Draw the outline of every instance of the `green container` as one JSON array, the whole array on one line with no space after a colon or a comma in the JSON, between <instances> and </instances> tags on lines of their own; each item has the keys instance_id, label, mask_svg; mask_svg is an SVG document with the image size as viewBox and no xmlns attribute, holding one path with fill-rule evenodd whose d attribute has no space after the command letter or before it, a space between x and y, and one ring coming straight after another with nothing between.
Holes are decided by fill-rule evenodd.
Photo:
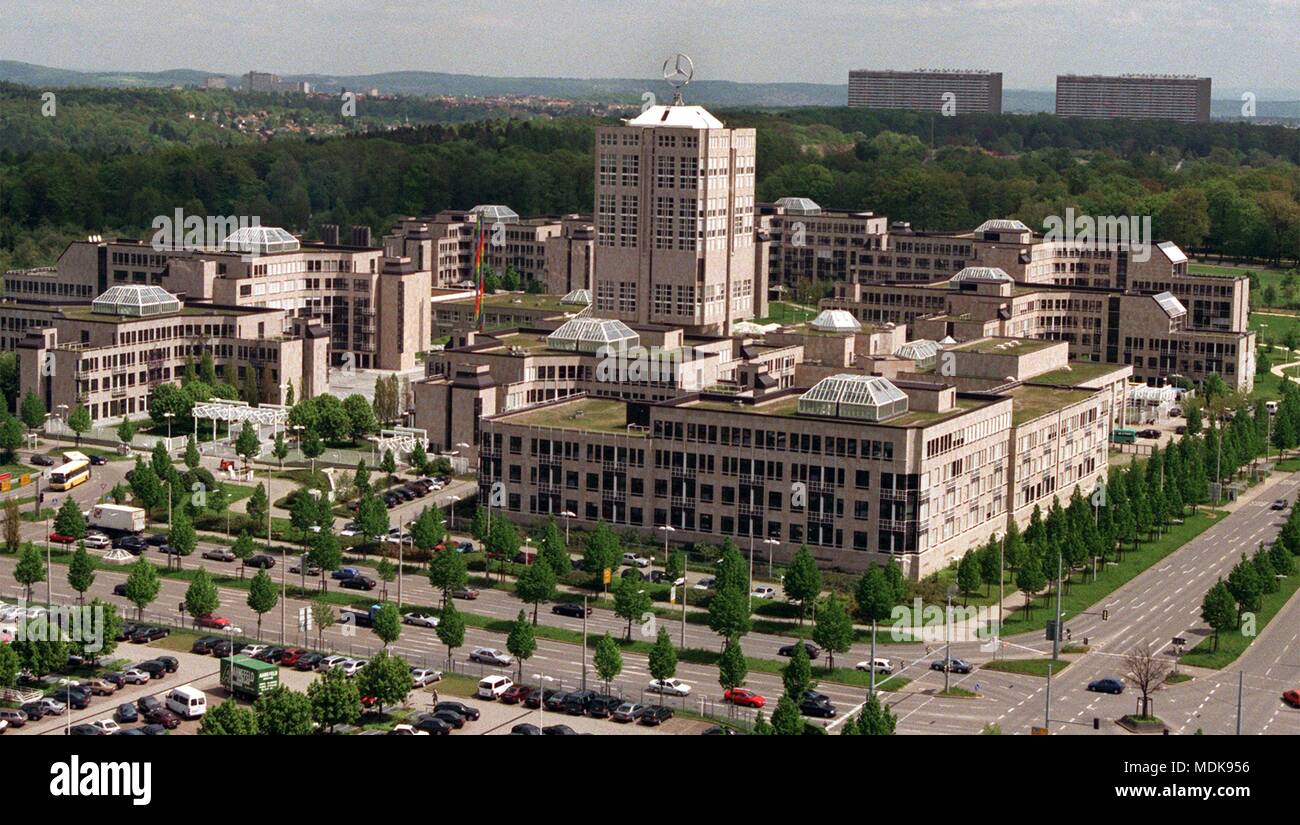
<instances>
[{"instance_id":1,"label":"green container","mask_svg":"<svg viewBox=\"0 0 1300 825\"><path fill-rule=\"evenodd\" d=\"M234 695L254 700L279 686L279 669L277 665L240 655L224 657L220 660L220 680ZM233 686L231 680L233 670Z\"/></svg>"}]
</instances>

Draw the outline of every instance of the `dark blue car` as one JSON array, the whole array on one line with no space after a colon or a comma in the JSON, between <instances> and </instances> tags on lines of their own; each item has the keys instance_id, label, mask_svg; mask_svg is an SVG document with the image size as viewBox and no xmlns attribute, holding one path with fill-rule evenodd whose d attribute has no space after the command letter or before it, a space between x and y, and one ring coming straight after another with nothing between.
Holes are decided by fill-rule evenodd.
<instances>
[{"instance_id":1,"label":"dark blue car","mask_svg":"<svg viewBox=\"0 0 1300 825\"><path fill-rule=\"evenodd\" d=\"M1106 677L1089 683L1087 687L1087 691L1107 693L1117 695L1122 694L1124 690L1124 684L1119 678Z\"/></svg>"},{"instance_id":2,"label":"dark blue car","mask_svg":"<svg viewBox=\"0 0 1300 825\"><path fill-rule=\"evenodd\" d=\"M361 576L360 570L353 567L343 567L331 572L331 578L338 580L343 580Z\"/></svg>"},{"instance_id":3,"label":"dark blue car","mask_svg":"<svg viewBox=\"0 0 1300 825\"><path fill-rule=\"evenodd\" d=\"M131 703L123 703L118 706L116 712L116 720L120 723L133 723L138 721L138 712L135 706Z\"/></svg>"}]
</instances>

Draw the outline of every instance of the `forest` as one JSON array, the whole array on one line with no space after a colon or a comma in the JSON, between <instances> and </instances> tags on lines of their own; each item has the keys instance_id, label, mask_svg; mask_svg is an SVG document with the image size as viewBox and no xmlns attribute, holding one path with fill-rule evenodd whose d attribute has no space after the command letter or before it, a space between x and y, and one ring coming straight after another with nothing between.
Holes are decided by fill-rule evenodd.
<instances>
[{"instance_id":1,"label":"forest","mask_svg":"<svg viewBox=\"0 0 1300 825\"><path fill-rule=\"evenodd\" d=\"M1186 125L1154 122L1066 121L1050 115L932 117L915 113L833 108L717 111L728 125L758 128L758 193L760 202L790 195L809 196L827 208L868 209L925 230L967 229L990 217L1015 217L1034 227L1071 206L1081 215L1152 215L1154 234L1196 252L1242 261L1290 265L1300 256L1300 130L1232 123ZM315 237L321 223L366 224L383 233L395 217L483 203L506 203L523 215L592 211L593 131L599 118L505 119L430 124L328 138L277 137L265 142L215 141L195 125L193 134L163 132L199 92L152 90L86 90L103 116L81 122L71 117L48 118L43 129L84 131L68 148L0 151L0 269L50 264L68 240L91 233L141 238L156 215L173 213L258 216L261 222ZM144 145L110 150L115 132L144 128L159 138ZM7 102L0 93L0 128Z\"/></svg>"}]
</instances>

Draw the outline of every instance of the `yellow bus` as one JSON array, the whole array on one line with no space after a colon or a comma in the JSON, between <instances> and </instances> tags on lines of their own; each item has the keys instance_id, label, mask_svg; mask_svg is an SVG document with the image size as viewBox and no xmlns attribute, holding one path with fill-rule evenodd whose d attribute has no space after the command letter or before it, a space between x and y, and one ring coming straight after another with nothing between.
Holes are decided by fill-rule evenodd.
<instances>
[{"instance_id":1,"label":"yellow bus","mask_svg":"<svg viewBox=\"0 0 1300 825\"><path fill-rule=\"evenodd\" d=\"M69 490L89 480L91 476L91 466L88 456L78 452L70 452L64 454L65 463L51 470L49 478L49 488L58 491L64 491Z\"/></svg>"}]
</instances>

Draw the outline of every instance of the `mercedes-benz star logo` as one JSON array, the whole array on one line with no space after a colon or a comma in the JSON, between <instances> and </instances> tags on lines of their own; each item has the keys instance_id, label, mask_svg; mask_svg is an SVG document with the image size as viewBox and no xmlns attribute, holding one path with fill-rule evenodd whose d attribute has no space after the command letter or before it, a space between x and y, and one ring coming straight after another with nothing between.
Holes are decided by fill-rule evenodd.
<instances>
[{"instance_id":1,"label":"mercedes-benz star logo","mask_svg":"<svg viewBox=\"0 0 1300 825\"><path fill-rule=\"evenodd\" d=\"M692 60L684 54L678 53L666 60L663 65L663 77L675 90L679 90L692 80L694 69Z\"/></svg>"}]
</instances>

